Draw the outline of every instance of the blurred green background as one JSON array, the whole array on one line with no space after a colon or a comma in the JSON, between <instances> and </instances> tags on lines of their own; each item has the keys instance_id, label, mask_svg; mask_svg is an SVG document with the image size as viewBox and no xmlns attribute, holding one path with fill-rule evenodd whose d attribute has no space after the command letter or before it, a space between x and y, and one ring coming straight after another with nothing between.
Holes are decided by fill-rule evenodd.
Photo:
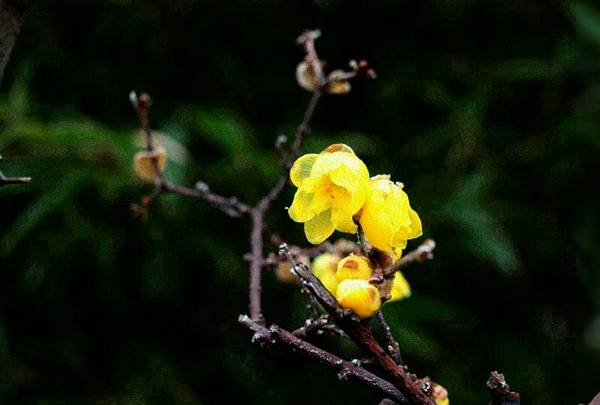
<instances>
[{"instance_id":1,"label":"blurred green background","mask_svg":"<svg viewBox=\"0 0 600 405\"><path fill-rule=\"evenodd\" d=\"M417 1L231 1L37 0L30 8L0 91L0 169L8 175L33 176L31 184L0 188L0 404L209 404L220 403L279 404L376 403L380 399L361 385L337 381L335 374L301 358L271 355L249 343L250 333L235 322L238 314L247 312L247 267L241 256L248 251L248 224L228 218L203 203L176 196L160 197L146 221L132 219L130 205L150 190L132 173L131 160L136 148L137 123L126 98L131 89L153 94L152 120L171 156L167 176L186 185L202 179L221 193L253 202L277 179L280 169L272 146L277 134L292 134L310 96L296 85L293 72L302 55L293 40L304 28L322 28L318 48L331 67L344 67L350 58L367 58L380 75L375 82L356 82L350 95L325 97L316 114L313 133L302 150L312 153L335 141L350 144L374 173L388 173L403 183L424 223L424 234L438 241L435 262L406 271L414 293L409 300L386 306L385 311L411 368L421 375L428 374L448 388L453 404L484 404L488 398L484 383L490 370L504 371L512 388L523 393L523 404L573 404L590 400L600 387L600 263L597 252L600 218L593 195L600 145L600 6L576 2L439 0ZM305 316L302 298L296 287L282 284L266 272L264 294L267 319L293 329ZM288 219L284 209L293 196L289 189L270 216L268 225L292 243L305 244L301 226ZM351 358L358 354L352 346L330 338L314 338L317 343Z\"/></svg>"}]
</instances>

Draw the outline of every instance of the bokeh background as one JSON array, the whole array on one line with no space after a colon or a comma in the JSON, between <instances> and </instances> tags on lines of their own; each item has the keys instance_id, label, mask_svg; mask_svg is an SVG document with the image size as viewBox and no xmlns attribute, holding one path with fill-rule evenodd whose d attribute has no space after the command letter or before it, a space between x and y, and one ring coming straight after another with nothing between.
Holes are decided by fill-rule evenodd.
<instances>
[{"instance_id":1,"label":"bokeh background","mask_svg":"<svg viewBox=\"0 0 600 405\"><path fill-rule=\"evenodd\" d=\"M335 374L301 358L268 354L249 343L250 333L235 322L238 314L247 312L247 268L241 256L248 251L248 224L228 218L203 203L176 196L161 197L144 222L133 218L129 207L150 189L134 176L130 163L136 150L137 123L127 100L130 90L147 91L155 97L152 120L171 156L166 175L185 185L204 180L221 193L255 202L276 179L280 171L272 145L278 133L292 135L310 96L295 83L294 70L302 56L293 39L306 28L322 28L318 48L331 67L345 67L350 58L367 58L379 73L376 82L356 82L350 95L324 97L303 151L314 152L335 141L350 144L375 173L388 173L403 183L424 223L424 234L438 241L435 262L406 270L414 295L408 300L386 306L385 311L410 366L419 374L428 374L448 388L453 404L484 404L488 399L484 384L489 370L500 369L527 404L572 404L589 401L600 385L600 280L597 232L600 220L594 197L600 140L600 7L590 2L433 0L423 1L228 1L40 0L31 5L0 91L0 166L5 174L33 176L31 184L0 189L0 404L218 404L222 403L275 404L377 403L379 398L363 386L337 381ZM302 298L295 286L282 284L269 272L264 275L266 318L292 329L305 317ZM293 196L289 189L270 216L268 225L292 243L305 244L301 227L289 220L284 209ZM313 340L350 358L358 354L352 346L327 337Z\"/></svg>"}]
</instances>

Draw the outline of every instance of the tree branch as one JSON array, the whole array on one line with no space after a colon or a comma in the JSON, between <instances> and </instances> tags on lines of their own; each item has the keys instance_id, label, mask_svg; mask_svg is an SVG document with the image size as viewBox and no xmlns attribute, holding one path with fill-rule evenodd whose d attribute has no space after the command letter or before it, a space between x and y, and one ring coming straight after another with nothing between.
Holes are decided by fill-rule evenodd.
<instances>
[{"instance_id":1,"label":"tree branch","mask_svg":"<svg viewBox=\"0 0 600 405\"><path fill-rule=\"evenodd\" d=\"M383 332L385 340L387 345L387 349L390 355L394 360L399 365L403 364L399 344L394 338L390 328L385 319L382 311L381 310L376 313L376 318Z\"/></svg>"},{"instance_id":2,"label":"tree branch","mask_svg":"<svg viewBox=\"0 0 600 405\"><path fill-rule=\"evenodd\" d=\"M0 85L1 85L5 69L13 49L21 27L23 15L30 1L28 0L0 0ZM0 186L15 184L21 184L30 182L31 177L7 177L0 171Z\"/></svg>"},{"instance_id":3,"label":"tree branch","mask_svg":"<svg viewBox=\"0 0 600 405\"><path fill-rule=\"evenodd\" d=\"M375 389L381 394L387 397L392 398L398 403L407 403L407 398L392 384L358 365L357 362L346 361L297 337L276 325L271 325L268 329L249 317L241 314L238 321L253 331L252 341L259 344L264 347L278 347L283 348L290 352L298 353L310 359L315 360L324 365L337 371L339 380L355 380L360 381Z\"/></svg>"},{"instance_id":4,"label":"tree branch","mask_svg":"<svg viewBox=\"0 0 600 405\"><path fill-rule=\"evenodd\" d=\"M26 8L30 2L29 0L0 0L0 84L2 81L3 75L11 54L21 27L23 15Z\"/></svg>"},{"instance_id":5,"label":"tree branch","mask_svg":"<svg viewBox=\"0 0 600 405\"><path fill-rule=\"evenodd\" d=\"M492 371L486 384L491 393L492 398L488 405L520 405L520 393L510 391L509 385L506 383L504 375L496 371Z\"/></svg>"}]
</instances>

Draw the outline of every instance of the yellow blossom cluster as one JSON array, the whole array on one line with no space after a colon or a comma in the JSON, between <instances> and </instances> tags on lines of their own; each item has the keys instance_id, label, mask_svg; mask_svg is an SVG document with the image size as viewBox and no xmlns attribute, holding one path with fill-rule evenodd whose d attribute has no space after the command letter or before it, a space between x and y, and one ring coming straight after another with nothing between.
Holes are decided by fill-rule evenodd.
<instances>
[{"instance_id":1,"label":"yellow blossom cluster","mask_svg":"<svg viewBox=\"0 0 600 405\"><path fill-rule=\"evenodd\" d=\"M357 232L357 222L361 225L366 239L376 248L391 255L397 260L406 246L407 240L415 238L422 234L421 222L416 212L411 208L407 194L403 190L403 184L396 182L392 182L389 175L378 175L370 178L368 169L349 146L342 144L333 144L319 154L306 154L297 159L291 169L290 176L292 183L298 188L288 212L293 221L303 223L307 240L313 244L319 244L326 240L336 230L348 233Z\"/></svg>"},{"instance_id":2,"label":"yellow blossom cluster","mask_svg":"<svg viewBox=\"0 0 600 405\"><path fill-rule=\"evenodd\" d=\"M380 309L382 301L380 289L369 282L373 271L370 261L366 257L352 254L342 259L338 255L330 253L323 253L315 258L312 263L311 270L324 286L336 299L341 306L352 310L358 317L365 318L372 316ZM410 287L402 274L397 272L389 289L390 301L398 301L411 295Z\"/></svg>"}]
</instances>

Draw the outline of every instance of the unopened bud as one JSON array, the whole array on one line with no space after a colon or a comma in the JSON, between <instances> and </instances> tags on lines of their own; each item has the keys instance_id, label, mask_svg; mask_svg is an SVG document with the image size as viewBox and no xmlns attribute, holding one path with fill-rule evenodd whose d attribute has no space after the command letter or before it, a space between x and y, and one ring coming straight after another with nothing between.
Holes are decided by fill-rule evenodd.
<instances>
[{"instance_id":1,"label":"unopened bud","mask_svg":"<svg viewBox=\"0 0 600 405\"><path fill-rule=\"evenodd\" d=\"M339 261L337 267L336 276L338 281L342 281L348 279L360 279L367 280L371 277L372 271L368 258L352 254Z\"/></svg>"},{"instance_id":2,"label":"unopened bud","mask_svg":"<svg viewBox=\"0 0 600 405\"><path fill-rule=\"evenodd\" d=\"M432 383L432 390L431 396L434 401L436 405L449 405L449 401L448 394L447 390L442 386L436 383Z\"/></svg>"},{"instance_id":3,"label":"unopened bud","mask_svg":"<svg viewBox=\"0 0 600 405\"><path fill-rule=\"evenodd\" d=\"M329 253L323 253L315 258L312 263L311 269L312 273L316 276L331 294L335 294L338 285L338 281L336 277L336 273L337 265L340 259L337 255Z\"/></svg>"},{"instance_id":4,"label":"unopened bud","mask_svg":"<svg viewBox=\"0 0 600 405\"><path fill-rule=\"evenodd\" d=\"M367 281L362 279L346 279L339 283L336 294L336 298L339 304L344 308L351 309L359 318L367 318L372 316L381 308L381 301L378 289Z\"/></svg>"}]
</instances>

